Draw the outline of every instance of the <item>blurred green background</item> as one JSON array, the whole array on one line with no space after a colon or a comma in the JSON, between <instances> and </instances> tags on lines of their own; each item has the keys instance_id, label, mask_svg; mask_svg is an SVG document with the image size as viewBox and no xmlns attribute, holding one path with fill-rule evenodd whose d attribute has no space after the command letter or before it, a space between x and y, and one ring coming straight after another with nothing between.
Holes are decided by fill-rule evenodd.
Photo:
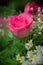
<instances>
[{"instance_id":1,"label":"blurred green background","mask_svg":"<svg viewBox=\"0 0 43 65\"><path fill-rule=\"evenodd\" d=\"M6 0L8 1L4 0L0 0L0 16L8 17L10 15L16 15L22 12L23 12L24 8L24 7L28 2L32 3L30 2L34 2L38 0Z\"/></svg>"}]
</instances>

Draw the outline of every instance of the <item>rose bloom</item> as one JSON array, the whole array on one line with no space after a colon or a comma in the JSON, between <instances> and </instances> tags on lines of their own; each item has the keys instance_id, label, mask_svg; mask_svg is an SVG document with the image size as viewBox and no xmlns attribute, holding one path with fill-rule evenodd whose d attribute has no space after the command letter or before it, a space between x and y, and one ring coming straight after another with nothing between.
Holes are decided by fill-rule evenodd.
<instances>
[{"instance_id":1,"label":"rose bloom","mask_svg":"<svg viewBox=\"0 0 43 65\"><path fill-rule=\"evenodd\" d=\"M19 14L18 16L9 16L6 24L6 27L10 30L19 38L23 38L29 35L30 28L32 27L33 21L33 16L31 14L21 13L23 14Z\"/></svg>"}]
</instances>

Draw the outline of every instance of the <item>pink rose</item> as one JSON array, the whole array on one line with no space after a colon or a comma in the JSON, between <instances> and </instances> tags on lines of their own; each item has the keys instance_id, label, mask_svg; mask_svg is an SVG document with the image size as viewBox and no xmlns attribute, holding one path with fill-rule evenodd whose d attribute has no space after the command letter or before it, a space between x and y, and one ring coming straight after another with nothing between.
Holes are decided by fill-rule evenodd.
<instances>
[{"instance_id":1,"label":"pink rose","mask_svg":"<svg viewBox=\"0 0 43 65\"><path fill-rule=\"evenodd\" d=\"M24 38L24 37L28 36L30 29L32 26L33 20L33 16L29 14L23 13L21 14L20 14L17 16L9 16L6 24L7 28L13 32L14 32L15 35L20 38Z\"/></svg>"},{"instance_id":2,"label":"pink rose","mask_svg":"<svg viewBox=\"0 0 43 65\"><path fill-rule=\"evenodd\" d=\"M29 13L31 12L33 14L37 14L38 13L38 9L40 6L41 10L43 10L43 6L36 3L27 3L24 9L24 12Z\"/></svg>"}]
</instances>

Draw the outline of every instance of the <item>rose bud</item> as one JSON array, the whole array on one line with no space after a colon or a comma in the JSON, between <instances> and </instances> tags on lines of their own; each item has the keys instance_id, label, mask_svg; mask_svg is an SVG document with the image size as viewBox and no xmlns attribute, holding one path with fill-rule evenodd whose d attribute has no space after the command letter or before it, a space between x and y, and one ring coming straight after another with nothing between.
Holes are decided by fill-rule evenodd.
<instances>
[{"instance_id":1,"label":"rose bud","mask_svg":"<svg viewBox=\"0 0 43 65\"><path fill-rule=\"evenodd\" d=\"M38 6L36 3L32 3L31 5L31 3L27 3L24 9L24 13L25 12L31 13L30 12L33 14L36 14Z\"/></svg>"},{"instance_id":2,"label":"rose bud","mask_svg":"<svg viewBox=\"0 0 43 65\"><path fill-rule=\"evenodd\" d=\"M10 30L19 38L23 38L29 35L29 33L33 23L33 16L31 14L22 13L22 14L17 15L19 16L9 16L6 24L6 27Z\"/></svg>"},{"instance_id":3,"label":"rose bud","mask_svg":"<svg viewBox=\"0 0 43 65\"><path fill-rule=\"evenodd\" d=\"M32 12L31 8L30 3L27 3L24 9L25 14L26 13L30 13L28 14L32 13Z\"/></svg>"},{"instance_id":4,"label":"rose bud","mask_svg":"<svg viewBox=\"0 0 43 65\"><path fill-rule=\"evenodd\" d=\"M38 14L39 8L40 6L40 9L43 9L43 6L37 3L27 3L24 9L24 12L29 13L31 12L33 14ZM41 11L40 10L40 12L41 12Z\"/></svg>"}]
</instances>

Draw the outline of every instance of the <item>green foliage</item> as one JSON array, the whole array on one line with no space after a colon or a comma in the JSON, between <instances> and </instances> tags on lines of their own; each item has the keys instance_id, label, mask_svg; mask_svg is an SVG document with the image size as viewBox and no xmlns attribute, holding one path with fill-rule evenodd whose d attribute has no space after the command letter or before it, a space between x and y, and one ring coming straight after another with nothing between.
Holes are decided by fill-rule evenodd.
<instances>
[{"instance_id":1,"label":"green foliage","mask_svg":"<svg viewBox=\"0 0 43 65\"><path fill-rule=\"evenodd\" d=\"M13 2L11 5L11 2L9 6L0 6L0 16L9 17L7 16L13 15L17 15L19 13L15 10L15 6Z\"/></svg>"}]
</instances>

